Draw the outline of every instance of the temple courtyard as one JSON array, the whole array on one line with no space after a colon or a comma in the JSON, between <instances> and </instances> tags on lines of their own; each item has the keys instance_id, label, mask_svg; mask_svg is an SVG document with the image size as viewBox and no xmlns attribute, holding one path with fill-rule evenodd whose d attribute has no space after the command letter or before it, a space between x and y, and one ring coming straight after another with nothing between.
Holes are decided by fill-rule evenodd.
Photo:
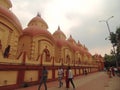
<instances>
[{"instance_id":1,"label":"temple courtyard","mask_svg":"<svg viewBox=\"0 0 120 90\"><path fill-rule=\"evenodd\" d=\"M74 83L76 88L74 89L72 87L70 82L70 88L68 89L66 89L65 82L64 78L63 81L63 87L59 88L58 87L58 81L49 82L47 83L48 89L48 90L120 90L120 77L116 75L115 77L109 78L106 72L102 71L104 72L98 72L89 74L84 76L84 75L77 77L74 78ZM23 88L15 89L18 90L38 90L38 85L34 85L36 86L30 86ZM44 90L44 85L42 85L41 90Z\"/></svg>"}]
</instances>

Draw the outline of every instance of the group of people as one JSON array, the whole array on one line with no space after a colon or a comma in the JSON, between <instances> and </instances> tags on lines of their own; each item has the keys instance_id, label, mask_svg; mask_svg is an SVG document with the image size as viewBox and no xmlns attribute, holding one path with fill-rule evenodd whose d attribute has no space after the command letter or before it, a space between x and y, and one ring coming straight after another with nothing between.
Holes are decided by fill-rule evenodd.
<instances>
[{"instance_id":1,"label":"group of people","mask_svg":"<svg viewBox=\"0 0 120 90\"><path fill-rule=\"evenodd\" d=\"M65 79L66 83L66 88L69 88L69 83L70 81L73 87L74 89L75 87L73 80L73 74L70 66L68 66L66 72L65 71L66 75ZM64 75L64 71L63 71L62 67L59 67L58 71L58 75L59 87L60 89L63 85L63 84L62 80Z\"/></svg>"},{"instance_id":2,"label":"group of people","mask_svg":"<svg viewBox=\"0 0 120 90\"><path fill-rule=\"evenodd\" d=\"M109 77L110 78L114 77L116 73L117 74L118 73L118 69L113 67L114 66L111 67L107 69L107 73Z\"/></svg>"},{"instance_id":3,"label":"group of people","mask_svg":"<svg viewBox=\"0 0 120 90\"><path fill-rule=\"evenodd\" d=\"M75 87L75 85L73 81L73 74L70 66L68 66L66 72L65 71L66 75L65 79L66 83L66 88L68 89L70 86L69 82L71 82L71 83L74 89ZM42 73L41 76L42 74L41 78L40 83L38 87L38 90L40 90L40 89L42 85L43 84L44 84L45 90L47 90L47 85L46 85L48 74L48 72L46 68L45 67L44 65L43 67ZM63 84L62 80L64 76L64 71L61 66L60 68L59 66L58 71L58 79L59 83L58 88L60 88L64 85Z\"/></svg>"}]
</instances>

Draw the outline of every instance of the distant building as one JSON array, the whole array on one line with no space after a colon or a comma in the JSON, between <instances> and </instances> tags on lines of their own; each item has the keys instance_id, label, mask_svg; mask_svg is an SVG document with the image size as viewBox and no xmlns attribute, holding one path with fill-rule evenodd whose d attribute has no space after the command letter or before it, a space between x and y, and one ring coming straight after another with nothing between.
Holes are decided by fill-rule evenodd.
<instances>
[{"instance_id":1,"label":"distant building","mask_svg":"<svg viewBox=\"0 0 120 90\"><path fill-rule=\"evenodd\" d=\"M75 76L78 76L83 74L86 69L87 73L96 72L100 70L103 70L104 66L103 58L99 55L97 54L93 56L91 55L86 47L80 43L80 41L76 42L72 37L71 34L69 38L66 38L66 36L62 31L59 26L57 30L52 34L48 31L48 26L47 24L38 13L34 18L32 18L28 24L27 28L23 29L18 19L10 9L11 7L12 9L12 5L10 0L0 0L0 90L5 90L10 89L12 90L19 87L24 83L33 84L38 84L40 79L41 72L42 66L46 66L48 70L48 77L49 81L52 81L57 79L57 70L59 66L63 66L64 72L67 66L71 66L73 72ZM5 49L9 44L10 46L10 50L7 58L4 58L3 55Z\"/></svg>"}]
</instances>

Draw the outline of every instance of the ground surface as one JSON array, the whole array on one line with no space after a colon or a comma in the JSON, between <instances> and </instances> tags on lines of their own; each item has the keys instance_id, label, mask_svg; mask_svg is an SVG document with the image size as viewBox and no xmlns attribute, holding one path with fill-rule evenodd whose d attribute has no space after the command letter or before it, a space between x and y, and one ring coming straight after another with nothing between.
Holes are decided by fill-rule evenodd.
<instances>
[{"instance_id":1,"label":"ground surface","mask_svg":"<svg viewBox=\"0 0 120 90\"><path fill-rule=\"evenodd\" d=\"M107 72L99 72L95 73L89 74L85 76L81 76L74 78L74 83L76 88L74 89L72 87L70 83L70 88L68 89L66 89L65 82L65 80L63 80L63 84L64 83L62 87L60 88L58 88L58 81L49 82L47 83L48 89L48 90L120 90L120 77L119 77L116 75L115 77L109 78L107 74L105 73ZM34 85L36 86L32 86L25 88L15 89L18 90L38 90L38 85ZM41 90L44 90L44 86L42 84Z\"/></svg>"}]
</instances>

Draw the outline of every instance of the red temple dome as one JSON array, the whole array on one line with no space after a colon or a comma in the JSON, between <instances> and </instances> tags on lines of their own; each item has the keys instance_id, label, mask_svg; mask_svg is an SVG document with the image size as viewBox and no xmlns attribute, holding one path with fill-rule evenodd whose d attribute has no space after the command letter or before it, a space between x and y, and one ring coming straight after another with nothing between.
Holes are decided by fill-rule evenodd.
<instances>
[{"instance_id":1,"label":"red temple dome","mask_svg":"<svg viewBox=\"0 0 120 90\"><path fill-rule=\"evenodd\" d=\"M46 22L42 19L40 14L38 12L37 16L32 19L28 24L28 26L35 26L33 25L38 26L39 26L41 29L44 24L45 27L43 28L47 30L48 28L48 26Z\"/></svg>"},{"instance_id":2,"label":"red temple dome","mask_svg":"<svg viewBox=\"0 0 120 90\"><path fill-rule=\"evenodd\" d=\"M22 30L22 27L20 22L16 16L9 10L1 6L0 7L0 17L2 17L7 20L17 28L19 29L17 30ZM2 22L1 19L0 21Z\"/></svg>"},{"instance_id":3,"label":"red temple dome","mask_svg":"<svg viewBox=\"0 0 120 90\"><path fill-rule=\"evenodd\" d=\"M39 12L36 17L35 17L28 23L28 27L23 30L23 34L25 35L29 35L33 37L34 36L44 36L50 38L51 40L55 40L54 39L52 35L47 29L48 27L46 23L41 17L39 14ZM45 27L42 27L43 24Z\"/></svg>"},{"instance_id":4,"label":"red temple dome","mask_svg":"<svg viewBox=\"0 0 120 90\"><path fill-rule=\"evenodd\" d=\"M53 40L54 40L54 39L50 32L46 30L43 30L36 26L30 26L26 28L23 30L23 35L29 35L33 37L33 36L37 36L42 35L47 37Z\"/></svg>"},{"instance_id":5,"label":"red temple dome","mask_svg":"<svg viewBox=\"0 0 120 90\"><path fill-rule=\"evenodd\" d=\"M56 39L56 43L58 47L68 46L68 42L66 40L60 39Z\"/></svg>"},{"instance_id":6,"label":"red temple dome","mask_svg":"<svg viewBox=\"0 0 120 90\"><path fill-rule=\"evenodd\" d=\"M65 35L61 30L59 26L58 27L58 28L53 34L54 37L58 39L64 39L65 41L66 37Z\"/></svg>"},{"instance_id":7,"label":"red temple dome","mask_svg":"<svg viewBox=\"0 0 120 90\"><path fill-rule=\"evenodd\" d=\"M72 38L71 34L67 41L73 44L76 44L76 41Z\"/></svg>"},{"instance_id":8,"label":"red temple dome","mask_svg":"<svg viewBox=\"0 0 120 90\"><path fill-rule=\"evenodd\" d=\"M12 4L10 0L0 0L0 5L6 8L8 8L8 9L12 7Z\"/></svg>"}]
</instances>

